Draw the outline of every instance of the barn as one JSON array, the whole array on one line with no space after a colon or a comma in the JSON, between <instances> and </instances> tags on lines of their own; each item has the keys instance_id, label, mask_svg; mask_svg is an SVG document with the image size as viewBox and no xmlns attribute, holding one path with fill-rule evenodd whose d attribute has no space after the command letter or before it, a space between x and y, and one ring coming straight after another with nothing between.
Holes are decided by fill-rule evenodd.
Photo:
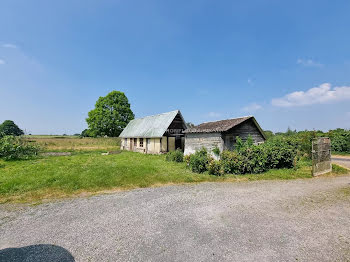
<instances>
[{"instance_id":1,"label":"barn","mask_svg":"<svg viewBox=\"0 0 350 262\"><path fill-rule=\"evenodd\" d=\"M179 110L169 112L132 120L125 128L120 135L121 141L121 148L126 150L145 153L158 154L173 151L178 148L184 150L184 134L183 132L187 127L182 115Z\"/></svg>"},{"instance_id":2,"label":"barn","mask_svg":"<svg viewBox=\"0 0 350 262\"><path fill-rule=\"evenodd\" d=\"M251 136L255 144L263 143L266 139L263 131L253 116L248 116L232 119L223 120L212 122L206 122L192 128L187 129L184 131L185 135L185 147L184 151L185 155L191 154L205 146L210 153L217 146L221 151L234 149L237 135L243 140L246 140L250 136Z\"/></svg>"}]
</instances>

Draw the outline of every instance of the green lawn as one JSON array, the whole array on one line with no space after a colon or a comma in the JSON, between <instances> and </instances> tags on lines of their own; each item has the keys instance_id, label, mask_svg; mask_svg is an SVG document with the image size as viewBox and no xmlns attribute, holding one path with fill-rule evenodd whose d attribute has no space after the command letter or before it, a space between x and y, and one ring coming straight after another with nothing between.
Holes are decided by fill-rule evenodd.
<instances>
[{"instance_id":1,"label":"green lawn","mask_svg":"<svg viewBox=\"0 0 350 262\"><path fill-rule=\"evenodd\" d=\"M100 152L86 152L84 153L77 153L70 156L64 156L44 157L32 160L20 161L0 161L0 203L11 202L28 202L46 199L65 197L82 194L92 194L99 191L120 190L169 184L188 183L208 181L237 181L271 179L282 179L311 178L310 167L307 162L299 162L298 169L291 169L271 170L265 173L254 175L227 175L223 177L217 177L206 174L194 174L182 163L165 162L165 155L147 155L130 152L122 152L121 154L102 156ZM335 174L348 173L345 169L336 166Z\"/></svg>"}]
</instances>

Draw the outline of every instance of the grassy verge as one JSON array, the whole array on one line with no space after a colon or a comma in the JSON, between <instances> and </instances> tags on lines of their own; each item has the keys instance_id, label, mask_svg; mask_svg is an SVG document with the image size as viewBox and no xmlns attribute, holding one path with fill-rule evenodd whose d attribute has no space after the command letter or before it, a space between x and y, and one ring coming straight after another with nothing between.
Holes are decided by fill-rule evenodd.
<instances>
[{"instance_id":1,"label":"grassy verge","mask_svg":"<svg viewBox=\"0 0 350 262\"><path fill-rule=\"evenodd\" d=\"M338 156L336 155L341 156L350 156L350 153L344 152L332 152L332 156Z\"/></svg>"},{"instance_id":2,"label":"grassy verge","mask_svg":"<svg viewBox=\"0 0 350 262\"><path fill-rule=\"evenodd\" d=\"M196 174L187 169L184 163L165 162L165 156L147 155L130 152L124 152L120 154L103 156L98 152L80 152L70 156L48 157L24 161L0 161L0 203L11 202L29 202L55 198L67 197L82 194L93 194L97 192L113 190L121 190L170 184L223 181L232 182L236 181L280 179L312 178L309 162L301 161L297 169L285 169L273 170L260 174L238 175L227 175L223 177L217 177L206 174ZM348 173L346 169L335 166L333 175Z\"/></svg>"}]
</instances>

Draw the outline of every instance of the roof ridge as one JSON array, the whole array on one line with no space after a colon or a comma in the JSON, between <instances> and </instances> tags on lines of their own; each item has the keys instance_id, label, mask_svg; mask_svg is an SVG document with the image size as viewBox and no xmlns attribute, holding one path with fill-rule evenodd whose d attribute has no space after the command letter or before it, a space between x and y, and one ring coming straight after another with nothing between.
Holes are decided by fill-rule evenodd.
<instances>
[{"instance_id":1,"label":"roof ridge","mask_svg":"<svg viewBox=\"0 0 350 262\"><path fill-rule=\"evenodd\" d=\"M245 116L233 118L224 119L213 121L202 122L201 124L198 125L209 123L219 122L222 121L233 120L237 119L246 118L255 117L251 115L247 116Z\"/></svg>"},{"instance_id":2,"label":"roof ridge","mask_svg":"<svg viewBox=\"0 0 350 262\"><path fill-rule=\"evenodd\" d=\"M172 111L166 112L153 115L146 116L138 118L132 119L134 120L138 119L142 119L152 117L158 116L171 113L174 112L179 112L179 110L174 110Z\"/></svg>"}]
</instances>

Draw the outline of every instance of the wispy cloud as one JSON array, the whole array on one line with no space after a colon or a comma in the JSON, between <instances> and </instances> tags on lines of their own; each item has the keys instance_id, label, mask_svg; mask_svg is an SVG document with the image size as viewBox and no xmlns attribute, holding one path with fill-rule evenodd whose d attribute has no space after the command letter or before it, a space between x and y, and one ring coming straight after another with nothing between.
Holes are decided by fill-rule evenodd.
<instances>
[{"instance_id":1,"label":"wispy cloud","mask_svg":"<svg viewBox=\"0 0 350 262\"><path fill-rule=\"evenodd\" d=\"M220 117L222 114L217 112L209 112L207 115L207 117L214 118Z\"/></svg>"},{"instance_id":2,"label":"wispy cloud","mask_svg":"<svg viewBox=\"0 0 350 262\"><path fill-rule=\"evenodd\" d=\"M317 87L312 88L306 91L298 91L288 94L283 97L274 99L271 100L272 105L279 107L290 107L305 106L315 104L319 104L330 103L345 100L350 100L350 86L344 86L336 87L332 88L330 83L324 83Z\"/></svg>"},{"instance_id":3,"label":"wispy cloud","mask_svg":"<svg viewBox=\"0 0 350 262\"><path fill-rule=\"evenodd\" d=\"M311 59L300 59L300 57L297 61L297 64L307 67L323 67L324 65Z\"/></svg>"},{"instance_id":4,"label":"wispy cloud","mask_svg":"<svg viewBox=\"0 0 350 262\"><path fill-rule=\"evenodd\" d=\"M262 107L262 106L256 103L252 103L242 108L242 111L249 112L255 112L263 108Z\"/></svg>"},{"instance_id":5,"label":"wispy cloud","mask_svg":"<svg viewBox=\"0 0 350 262\"><path fill-rule=\"evenodd\" d=\"M0 59L0 65L4 65L5 63L6 62L2 59Z\"/></svg>"},{"instance_id":6,"label":"wispy cloud","mask_svg":"<svg viewBox=\"0 0 350 262\"><path fill-rule=\"evenodd\" d=\"M4 43L6 44L2 44L2 47L7 48L15 48L13 49L17 48L17 46L13 44L9 43Z\"/></svg>"}]
</instances>

